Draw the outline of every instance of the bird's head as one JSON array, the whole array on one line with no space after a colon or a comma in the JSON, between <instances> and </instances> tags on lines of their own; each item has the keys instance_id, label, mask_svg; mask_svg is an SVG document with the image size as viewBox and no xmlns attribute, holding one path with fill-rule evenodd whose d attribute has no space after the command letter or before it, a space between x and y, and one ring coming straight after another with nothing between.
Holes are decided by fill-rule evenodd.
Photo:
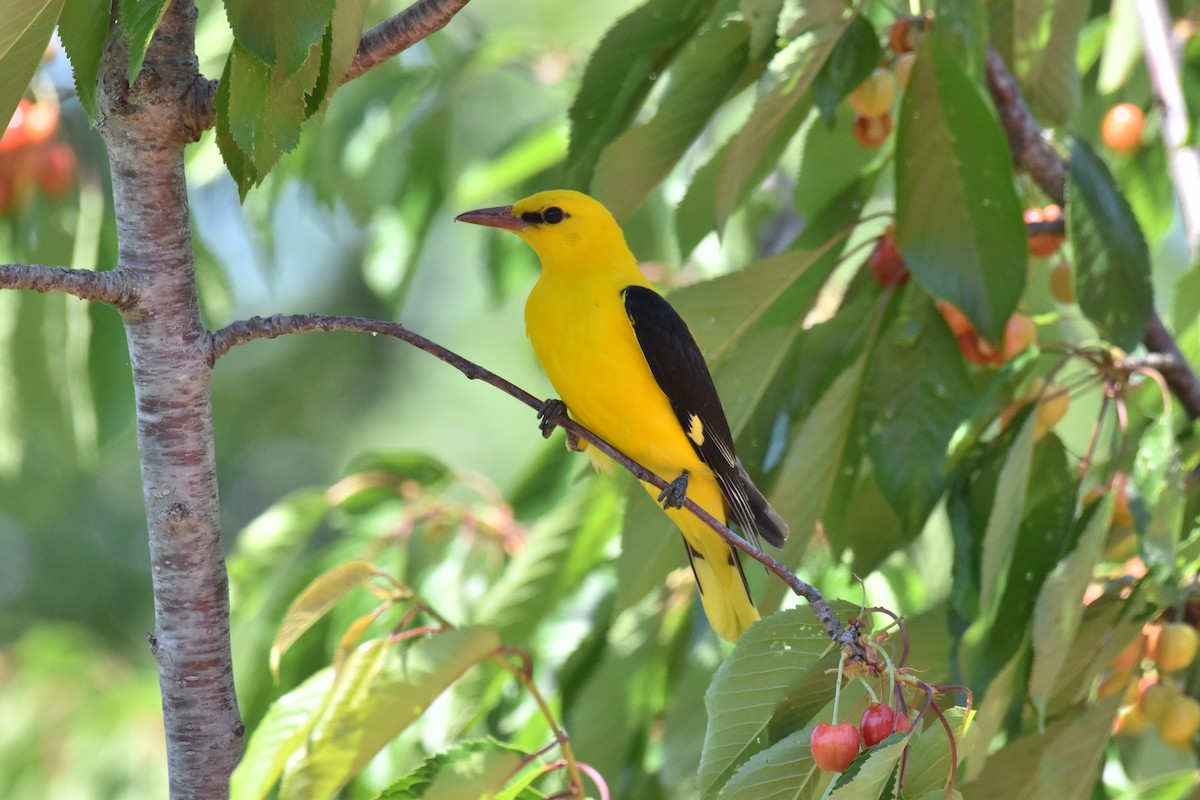
<instances>
[{"instance_id":1,"label":"bird's head","mask_svg":"<svg viewBox=\"0 0 1200 800\"><path fill-rule=\"evenodd\" d=\"M460 214L455 220L513 231L530 245L538 255L544 269L569 268L592 263L632 262L622 231L610 212L598 201L582 193L568 190L552 190L538 193L507 206L481 209Z\"/></svg>"}]
</instances>

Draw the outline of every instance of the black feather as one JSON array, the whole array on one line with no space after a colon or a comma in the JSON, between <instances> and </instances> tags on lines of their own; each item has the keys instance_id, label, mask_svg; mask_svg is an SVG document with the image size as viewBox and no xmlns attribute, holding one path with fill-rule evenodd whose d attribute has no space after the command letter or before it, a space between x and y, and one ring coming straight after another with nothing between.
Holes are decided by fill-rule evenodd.
<instances>
[{"instance_id":1,"label":"black feather","mask_svg":"<svg viewBox=\"0 0 1200 800\"><path fill-rule=\"evenodd\" d=\"M623 290L625 308L644 356L659 386L667 397L694 450L713 472L727 504L733 521L754 541L760 536L775 546L782 546L788 531L787 526L754 485L735 455L732 435L708 367L686 323L662 296L648 287L630 286ZM697 423L704 436L696 435Z\"/></svg>"}]
</instances>

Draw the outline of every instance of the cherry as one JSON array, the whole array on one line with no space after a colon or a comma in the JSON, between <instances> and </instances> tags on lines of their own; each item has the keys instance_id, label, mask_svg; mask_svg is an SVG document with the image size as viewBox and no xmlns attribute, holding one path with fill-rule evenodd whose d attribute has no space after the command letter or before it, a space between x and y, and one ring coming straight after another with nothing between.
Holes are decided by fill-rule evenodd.
<instances>
[{"instance_id":1,"label":"cherry","mask_svg":"<svg viewBox=\"0 0 1200 800\"><path fill-rule=\"evenodd\" d=\"M829 772L842 772L852 763L860 748L859 730L851 723L846 722L835 725L823 722L815 727L810 738L810 746L814 762L821 770Z\"/></svg>"},{"instance_id":2,"label":"cherry","mask_svg":"<svg viewBox=\"0 0 1200 800\"><path fill-rule=\"evenodd\" d=\"M880 742L892 733L896 727L896 715L890 706L879 703L871 703L863 713L860 723L863 742L866 747L872 747Z\"/></svg>"},{"instance_id":3,"label":"cherry","mask_svg":"<svg viewBox=\"0 0 1200 800\"><path fill-rule=\"evenodd\" d=\"M1102 139L1108 147L1116 153L1129 154L1137 150L1140 145L1145 113L1139 107L1130 103L1122 103L1112 107L1104 117L1101 128Z\"/></svg>"},{"instance_id":4,"label":"cherry","mask_svg":"<svg viewBox=\"0 0 1200 800\"><path fill-rule=\"evenodd\" d=\"M857 115L865 117L878 117L889 112L896 97L898 82L895 74L887 67L877 67L872 74L856 87L848 97L848 102Z\"/></svg>"},{"instance_id":5,"label":"cherry","mask_svg":"<svg viewBox=\"0 0 1200 800\"><path fill-rule=\"evenodd\" d=\"M896 245L894 227L888 226L884 232L878 239L868 259L868 266L876 280L881 286L902 285L908 281L910 274Z\"/></svg>"},{"instance_id":6,"label":"cherry","mask_svg":"<svg viewBox=\"0 0 1200 800\"><path fill-rule=\"evenodd\" d=\"M1029 235L1029 250L1032 255L1042 257L1051 255L1059 249L1065 237L1059 235L1046 233ZM1041 209L1029 209L1024 212L1024 219L1025 223L1054 222L1062 219L1062 209L1056 204L1051 204Z\"/></svg>"}]
</instances>

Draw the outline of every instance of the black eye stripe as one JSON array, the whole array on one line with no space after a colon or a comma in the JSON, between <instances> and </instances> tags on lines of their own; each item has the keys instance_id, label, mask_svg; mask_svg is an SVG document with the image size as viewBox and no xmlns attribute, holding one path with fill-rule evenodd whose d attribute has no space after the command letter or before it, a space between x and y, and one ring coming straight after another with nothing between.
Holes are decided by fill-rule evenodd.
<instances>
[{"instance_id":1,"label":"black eye stripe","mask_svg":"<svg viewBox=\"0 0 1200 800\"><path fill-rule=\"evenodd\" d=\"M520 218L525 222L532 225L547 224L558 224L571 216L556 206L551 206L541 212L535 211L524 212Z\"/></svg>"}]
</instances>

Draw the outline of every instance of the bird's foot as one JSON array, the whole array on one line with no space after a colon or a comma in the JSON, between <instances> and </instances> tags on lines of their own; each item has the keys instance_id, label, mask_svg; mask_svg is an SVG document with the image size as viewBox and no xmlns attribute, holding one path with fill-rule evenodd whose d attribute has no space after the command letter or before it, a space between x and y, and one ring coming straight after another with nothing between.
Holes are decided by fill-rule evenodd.
<instances>
[{"instance_id":1,"label":"bird's foot","mask_svg":"<svg viewBox=\"0 0 1200 800\"><path fill-rule=\"evenodd\" d=\"M573 452L582 452L586 449L588 445L587 441L582 439L576 434L570 430L566 430L566 445L569 450Z\"/></svg>"},{"instance_id":2,"label":"bird's foot","mask_svg":"<svg viewBox=\"0 0 1200 800\"><path fill-rule=\"evenodd\" d=\"M543 402L537 411L539 428L544 438L549 438L558 423L559 418L566 413L566 404L558 398L549 398Z\"/></svg>"},{"instance_id":3,"label":"bird's foot","mask_svg":"<svg viewBox=\"0 0 1200 800\"><path fill-rule=\"evenodd\" d=\"M675 508L681 508L686 500L689 477L688 471L684 470L679 476L670 482L659 494L657 499L662 505L664 509Z\"/></svg>"}]
</instances>

